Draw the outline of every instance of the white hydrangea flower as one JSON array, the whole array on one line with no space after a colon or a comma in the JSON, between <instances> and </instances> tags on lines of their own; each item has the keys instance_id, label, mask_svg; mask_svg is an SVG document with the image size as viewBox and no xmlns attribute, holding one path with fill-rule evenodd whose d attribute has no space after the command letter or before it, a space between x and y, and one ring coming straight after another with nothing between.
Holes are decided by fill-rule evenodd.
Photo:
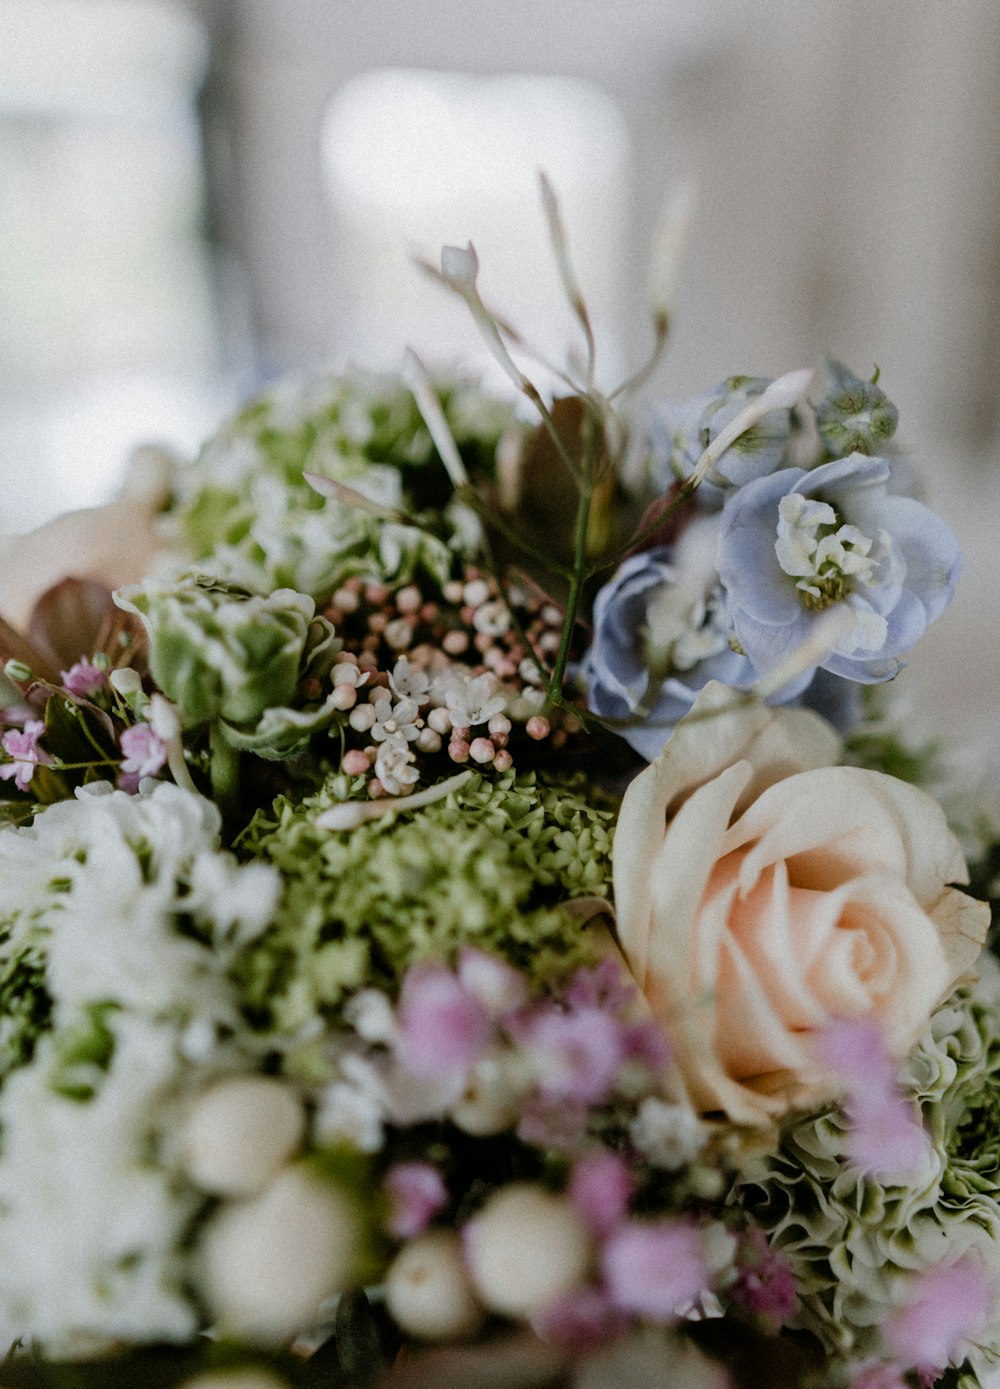
<instances>
[{"instance_id":1,"label":"white hydrangea flower","mask_svg":"<svg viewBox=\"0 0 1000 1389\"><path fill-rule=\"evenodd\" d=\"M399 699L407 698L421 705L427 702L431 687L431 680L427 671L419 667L413 666L406 656L401 656L396 662L389 677L390 687Z\"/></svg>"},{"instance_id":2,"label":"white hydrangea flower","mask_svg":"<svg viewBox=\"0 0 1000 1389\"><path fill-rule=\"evenodd\" d=\"M467 675L452 667L442 672L434 681L432 690L435 701L446 708L454 727L473 727L486 722L496 714L506 711L508 698L499 682L493 675L486 673L475 676Z\"/></svg>"},{"instance_id":3,"label":"white hydrangea flower","mask_svg":"<svg viewBox=\"0 0 1000 1389\"><path fill-rule=\"evenodd\" d=\"M630 1126L630 1136L635 1146L651 1164L669 1171L676 1170L695 1160L706 1143L706 1131L698 1116L689 1106L667 1102L651 1096L641 1102L636 1116Z\"/></svg>"},{"instance_id":4,"label":"white hydrangea flower","mask_svg":"<svg viewBox=\"0 0 1000 1389\"><path fill-rule=\"evenodd\" d=\"M382 742L378 749L375 762L375 773L387 793L392 796L404 795L419 780L419 772L412 753L407 746L390 740Z\"/></svg>"},{"instance_id":5,"label":"white hydrangea flower","mask_svg":"<svg viewBox=\"0 0 1000 1389\"><path fill-rule=\"evenodd\" d=\"M391 741L398 744L413 741L419 736L419 727L416 721L419 715L419 708L415 700L408 698L402 699L394 704L388 692L382 692L371 702L375 712L375 722L371 729L371 737L376 742Z\"/></svg>"},{"instance_id":6,"label":"white hydrangea flower","mask_svg":"<svg viewBox=\"0 0 1000 1389\"><path fill-rule=\"evenodd\" d=\"M118 1341L180 1341L196 1331L196 1313L183 1293L180 1245L198 1198L180 1189L173 1174L150 1158L150 1140L157 1121L164 1122L180 1065L173 1028L117 1012L107 1020L114 1037L113 1057L93 1099L85 1103L56 1092L60 1072L59 1033L41 1038L33 1063L12 1073L0 1095L0 1121L5 1136L0 1163L0 1335L6 1344L27 1333L41 1341L50 1353L73 1355Z\"/></svg>"}]
</instances>

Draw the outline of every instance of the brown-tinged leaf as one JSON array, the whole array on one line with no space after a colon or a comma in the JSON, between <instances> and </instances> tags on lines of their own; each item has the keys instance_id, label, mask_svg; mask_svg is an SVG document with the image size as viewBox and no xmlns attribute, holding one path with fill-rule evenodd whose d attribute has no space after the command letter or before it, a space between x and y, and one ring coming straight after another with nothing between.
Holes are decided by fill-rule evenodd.
<instances>
[{"instance_id":1,"label":"brown-tinged leaf","mask_svg":"<svg viewBox=\"0 0 1000 1389\"><path fill-rule=\"evenodd\" d=\"M132 654L144 650L145 639L142 624L115 605L110 588L95 579L63 579L46 591L34 606L28 626L28 638L54 671L64 671L83 658L93 656L94 651L105 651L116 665L122 649L121 637L125 637L129 652L129 664L135 665Z\"/></svg>"},{"instance_id":2,"label":"brown-tinged leaf","mask_svg":"<svg viewBox=\"0 0 1000 1389\"><path fill-rule=\"evenodd\" d=\"M662 520L662 524L658 524L676 497L680 483L674 483L663 497L656 499L647 507L634 531L628 554L629 556L674 542L697 508L697 504L693 495Z\"/></svg>"},{"instance_id":3,"label":"brown-tinged leaf","mask_svg":"<svg viewBox=\"0 0 1000 1389\"><path fill-rule=\"evenodd\" d=\"M60 673L49 657L15 629L4 619L0 616L0 663L5 663L9 660L18 660L28 667L35 675L50 681L57 681Z\"/></svg>"}]
</instances>

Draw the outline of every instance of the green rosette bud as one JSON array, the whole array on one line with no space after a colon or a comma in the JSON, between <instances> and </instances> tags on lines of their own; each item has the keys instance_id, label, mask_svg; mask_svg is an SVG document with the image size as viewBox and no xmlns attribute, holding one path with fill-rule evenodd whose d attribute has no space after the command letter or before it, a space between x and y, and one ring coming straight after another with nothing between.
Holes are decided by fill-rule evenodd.
<instances>
[{"instance_id":1,"label":"green rosette bud","mask_svg":"<svg viewBox=\"0 0 1000 1389\"><path fill-rule=\"evenodd\" d=\"M337 646L329 622L315 616L314 599L289 589L278 589L267 598L225 585L196 573L185 573L168 582L151 581L122 590L115 596L119 606L139 616L146 629L150 645L150 669L161 690L179 707L185 725L195 726L218 720L238 726L255 725L267 709L293 705L302 673L316 674L316 662L331 661Z\"/></svg>"},{"instance_id":2,"label":"green rosette bud","mask_svg":"<svg viewBox=\"0 0 1000 1389\"><path fill-rule=\"evenodd\" d=\"M840 458L855 452L870 456L878 454L895 432L898 422L898 411L874 380L865 381L855 376L842 363L830 360L827 365L833 384L815 410L818 431L831 457Z\"/></svg>"}]
</instances>

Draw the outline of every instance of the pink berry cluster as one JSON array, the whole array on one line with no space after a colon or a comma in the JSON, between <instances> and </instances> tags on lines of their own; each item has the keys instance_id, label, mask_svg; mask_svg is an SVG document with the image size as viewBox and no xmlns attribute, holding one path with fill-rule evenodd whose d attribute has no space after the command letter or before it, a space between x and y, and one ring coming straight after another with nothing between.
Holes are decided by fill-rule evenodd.
<instances>
[{"instance_id":1,"label":"pink berry cluster","mask_svg":"<svg viewBox=\"0 0 1000 1389\"><path fill-rule=\"evenodd\" d=\"M415 581L396 589L359 578L349 579L334 593L324 612L344 644L332 673L335 706L347 715L347 746L340 766L351 777L365 777L369 795L408 795L421 777L422 763L436 760L505 772L515 764L511 741L545 742L558 751L582 728L573 713L545 705L546 668L560 645L563 615L559 607L524 582L511 586L505 600L493 578L470 564L461 575L428 593Z\"/></svg>"}]
</instances>

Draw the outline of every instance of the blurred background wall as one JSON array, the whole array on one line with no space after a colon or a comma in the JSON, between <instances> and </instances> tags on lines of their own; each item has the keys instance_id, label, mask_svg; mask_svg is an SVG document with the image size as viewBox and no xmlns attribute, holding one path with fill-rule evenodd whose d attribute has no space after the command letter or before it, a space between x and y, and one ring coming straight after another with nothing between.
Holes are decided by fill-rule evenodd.
<instances>
[{"instance_id":1,"label":"blurred background wall","mask_svg":"<svg viewBox=\"0 0 1000 1389\"><path fill-rule=\"evenodd\" d=\"M462 315L411 268L412 251L435 257L442 241L477 242L486 292L549 351L559 352L568 329L545 252L533 174L543 165L557 186L599 326L609 379L640 358L649 338L644 293L648 246L666 194L688 180L698 192L669 356L654 389L683 396L736 371L771 375L833 353L862 373L879 364L884 386L900 408L906 442L922 460L931 498L964 540L969 569L954 611L916 654L934 711L998 742L994 519L1000 506L1000 7L995 0L452 0L0 0L0 448L5 530L26 528L63 507L101 500L114 489L130 444L152 435L191 450L225 408L272 373L347 357L395 366L407 341L429 356L482 360Z\"/></svg>"}]
</instances>

